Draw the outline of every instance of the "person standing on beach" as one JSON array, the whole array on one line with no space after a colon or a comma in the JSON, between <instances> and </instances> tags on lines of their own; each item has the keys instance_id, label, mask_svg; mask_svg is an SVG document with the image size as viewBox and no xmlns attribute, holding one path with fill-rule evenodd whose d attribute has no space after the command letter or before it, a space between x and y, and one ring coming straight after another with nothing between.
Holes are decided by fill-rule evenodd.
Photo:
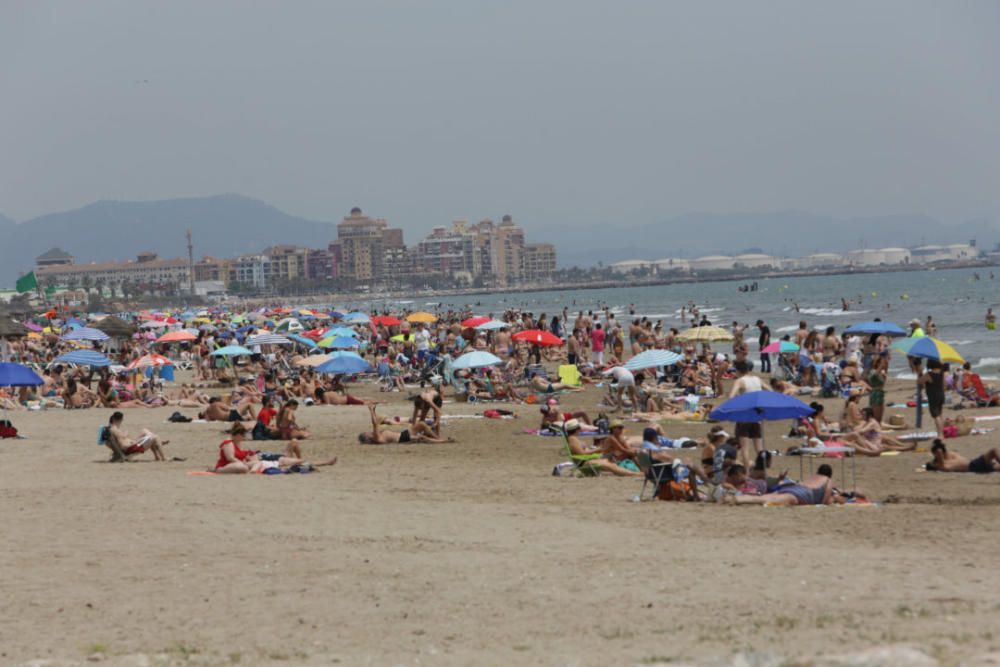
<instances>
[{"instance_id":1,"label":"person standing on beach","mask_svg":"<svg viewBox=\"0 0 1000 667\"><path fill-rule=\"evenodd\" d=\"M803 320L799 322L799 327L795 335L795 342L799 347L801 351L804 345L805 339L808 337L809 333L807 322Z\"/></svg>"},{"instance_id":2,"label":"person standing on beach","mask_svg":"<svg viewBox=\"0 0 1000 667\"><path fill-rule=\"evenodd\" d=\"M762 351L766 346L770 344L771 336L770 329L762 319L757 319L756 326L760 331L758 342L761 350L760 354L761 368L761 373L771 373L771 365L770 354Z\"/></svg>"},{"instance_id":3,"label":"person standing on beach","mask_svg":"<svg viewBox=\"0 0 1000 667\"><path fill-rule=\"evenodd\" d=\"M996 316L993 312L991 307L987 309L985 317L985 325L986 329L991 330L996 330ZM991 278L992 280L992 273Z\"/></svg>"},{"instance_id":4,"label":"person standing on beach","mask_svg":"<svg viewBox=\"0 0 1000 667\"><path fill-rule=\"evenodd\" d=\"M920 376L919 382L926 392L929 413L935 422L938 438L944 439L944 421L942 413L945 400L945 371L940 361L933 359L928 359L926 372Z\"/></svg>"},{"instance_id":5,"label":"person standing on beach","mask_svg":"<svg viewBox=\"0 0 1000 667\"><path fill-rule=\"evenodd\" d=\"M760 422L741 422L735 424L735 434L740 444L740 458L745 466L750 466L750 444L752 441L754 448L754 455L759 454L762 448L762 431ZM738 376L730 392L730 399L743 394L762 390L763 388L760 378L750 373L750 368L747 363L738 361L735 365Z\"/></svg>"},{"instance_id":6,"label":"person standing on beach","mask_svg":"<svg viewBox=\"0 0 1000 667\"><path fill-rule=\"evenodd\" d=\"M599 367L604 365L604 350L606 335L602 328L602 324L598 322L590 333L592 356L592 362Z\"/></svg>"}]
</instances>

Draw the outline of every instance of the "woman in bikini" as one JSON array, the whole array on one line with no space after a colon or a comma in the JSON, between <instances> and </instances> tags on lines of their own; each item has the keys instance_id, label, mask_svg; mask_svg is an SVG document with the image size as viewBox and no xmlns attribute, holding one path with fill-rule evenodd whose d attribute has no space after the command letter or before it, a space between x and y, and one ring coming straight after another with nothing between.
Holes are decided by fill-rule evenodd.
<instances>
[{"instance_id":1,"label":"woman in bikini","mask_svg":"<svg viewBox=\"0 0 1000 667\"><path fill-rule=\"evenodd\" d=\"M878 456L887 451L913 451L917 445L915 441L909 444L904 443L892 437L885 434L880 423L874 418L872 409L867 407L862 410L862 422L855 427L852 432L843 435L841 439L855 448L856 453L867 456Z\"/></svg>"},{"instance_id":2,"label":"woman in bikini","mask_svg":"<svg viewBox=\"0 0 1000 667\"><path fill-rule=\"evenodd\" d=\"M396 431L384 428L382 419L377 415L375 404L368 404L372 422L372 431L359 434L358 439L360 444L384 444L417 442L424 443L438 443L455 442L450 438L444 439L437 436L431 428L425 422L419 422L401 431Z\"/></svg>"},{"instance_id":3,"label":"woman in bikini","mask_svg":"<svg viewBox=\"0 0 1000 667\"><path fill-rule=\"evenodd\" d=\"M291 440L306 439L312 436L308 430L299 427L296 423L295 419L298 402L292 398L286 402L279 410L276 420L278 432L282 440Z\"/></svg>"}]
</instances>

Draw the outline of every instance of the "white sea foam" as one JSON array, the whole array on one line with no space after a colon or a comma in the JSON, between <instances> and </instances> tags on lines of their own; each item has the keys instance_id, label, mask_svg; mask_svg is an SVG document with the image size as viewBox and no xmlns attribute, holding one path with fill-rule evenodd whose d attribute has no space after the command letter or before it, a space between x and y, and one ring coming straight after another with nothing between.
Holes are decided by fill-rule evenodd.
<instances>
[{"instance_id":1,"label":"white sea foam","mask_svg":"<svg viewBox=\"0 0 1000 667\"><path fill-rule=\"evenodd\" d=\"M910 372L901 372L894 376L895 379L916 381L916 375Z\"/></svg>"},{"instance_id":2,"label":"white sea foam","mask_svg":"<svg viewBox=\"0 0 1000 667\"><path fill-rule=\"evenodd\" d=\"M972 344L976 341L970 340L957 340L959 341L954 341L950 343L953 346L960 346Z\"/></svg>"},{"instance_id":3,"label":"white sea foam","mask_svg":"<svg viewBox=\"0 0 1000 667\"><path fill-rule=\"evenodd\" d=\"M805 314L823 316L852 316L869 313L872 311L866 310L853 310L845 311L841 309L827 308L800 308L799 313Z\"/></svg>"},{"instance_id":4,"label":"white sea foam","mask_svg":"<svg viewBox=\"0 0 1000 667\"><path fill-rule=\"evenodd\" d=\"M977 366L1000 366L1000 357L982 357L976 365Z\"/></svg>"}]
</instances>

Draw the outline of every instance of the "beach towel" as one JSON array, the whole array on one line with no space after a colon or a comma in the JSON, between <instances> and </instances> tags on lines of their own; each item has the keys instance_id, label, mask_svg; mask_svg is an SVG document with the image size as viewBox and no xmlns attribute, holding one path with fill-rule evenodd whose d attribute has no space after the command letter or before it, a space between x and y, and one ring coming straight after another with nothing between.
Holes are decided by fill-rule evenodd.
<instances>
[{"instance_id":1,"label":"beach towel","mask_svg":"<svg viewBox=\"0 0 1000 667\"><path fill-rule=\"evenodd\" d=\"M558 367L558 372L561 383L572 386L580 386L581 382L579 370L575 364L566 364Z\"/></svg>"}]
</instances>

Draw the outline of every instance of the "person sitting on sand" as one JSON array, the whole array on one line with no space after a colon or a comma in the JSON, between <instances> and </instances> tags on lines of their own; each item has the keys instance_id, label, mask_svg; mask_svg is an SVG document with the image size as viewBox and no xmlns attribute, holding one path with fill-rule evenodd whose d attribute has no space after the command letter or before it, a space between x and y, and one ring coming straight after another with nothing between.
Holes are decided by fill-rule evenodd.
<instances>
[{"instance_id":1,"label":"person sitting on sand","mask_svg":"<svg viewBox=\"0 0 1000 667\"><path fill-rule=\"evenodd\" d=\"M544 430L551 426L561 427L563 423L572 419L577 419L584 425L590 426L594 423L584 411L564 412L559 409L558 401L554 397L547 400L546 407L540 408L541 416L541 423L539 429Z\"/></svg>"},{"instance_id":2,"label":"person sitting on sand","mask_svg":"<svg viewBox=\"0 0 1000 667\"><path fill-rule=\"evenodd\" d=\"M740 505L748 504L763 505L782 505L786 506L805 505L827 505L833 502L832 468L827 464L822 464L817 470L817 474L809 476L798 483L788 484L779 487L773 492L758 496L743 494L724 498L725 502Z\"/></svg>"},{"instance_id":3,"label":"person sitting on sand","mask_svg":"<svg viewBox=\"0 0 1000 667\"><path fill-rule=\"evenodd\" d=\"M917 445L916 441L907 444L891 436L886 435L881 424L874 418L872 409L867 407L862 410L862 423L858 424L852 431L841 436L842 440L855 448L856 453L868 456L879 456L886 451L913 451Z\"/></svg>"},{"instance_id":4,"label":"person sitting on sand","mask_svg":"<svg viewBox=\"0 0 1000 667\"><path fill-rule=\"evenodd\" d=\"M281 440L289 440L306 439L311 437L311 433L307 430L298 426L295 419L298 402L294 399L290 399L281 406L276 417L276 426Z\"/></svg>"},{"instance_id":5,"label":"person sitting on sand","mask_svg":"<svg viewBox=\"0 0 1000 667\"><path fill-rule=\"evenodd\" d=\"M860 407L860 395L855 394L849 396L846 400L840 419L839 425L842 430L847 431L853 429L862 423L863 419ZM872 411L874 418L874 407Z\"/></svg>"},{"instance_id":6,"label":"person sitting on sand","mask_svg":"<svg viewBox=\"0 0 1000 667\"><path fill-rule=\"evenodd\" d=\"M936 438L931 448L933 459L925 465L926 470L944 472L968 472L981 474L995 472L1000 472L1000 451L996 448L990 449L982 455L971 460L949 451L943 441Z\"/></svg>"},{"instance_id":7,"label":"person sitting on sand","mask_svg":"<svg viewBox=\"0 0 1000 667\"><path fill-rule=\"evenodd\" d=\"M111 415L108 426L102 434L102 443L109 447L113 452L109 462L125 462L132 456L143 453L148 450L153 452L155 461L166 461L162 447L168 444L168 440L161 441L159 437L147 429L143 429L142 435L134 441L122 428L124 416L122 412L116 411Z\"/></svg>"},{"instance_id":8,"label":"person sitting on sand","mask_svg":"<svg viewBox=\"0 0 1000 667\"><path fill-rule=\"evenodd\" d=\"M368 404L372 422L372 431L359 434L358 439L361 444L381 444L418 442L423 443L441 443L454 442L452 438L442 439L425 423L419 422L404 430L399 432L390 429L382 428L382 420L378 417L375 404Z\"/></svg>"},{"instance_id":9,"label":"person sitting on sand","mask_svg":"<svg viewBox=\"0 0 1000 667\"><path fill-rule=\"evenodd\" d=\"M252 406L248 404L240 404L235 406L231 404L223 402L220 397L212 397L204 410L198 414L198 418L208 421L237 422L238 421L255 421L255 415Z\"/></svg>"},{"instance_id":10,"label":"person sitting on sand","mask_svg":"<svg viewBox=\"0 0 1000 667\"><path fill-rule=\"evenodd\" d=\"M612 473L617 476L632 477L641 477L644 473L626 469L603 457L605 451L600 446L586 446L579 436L581 425L578 420L572 419L566 422L565 427L567 446L573 457L584 457L598 454L602 457L585 460L574 459L574 463L579 467L584 466Z\"/></svg>"}]
</instances>

